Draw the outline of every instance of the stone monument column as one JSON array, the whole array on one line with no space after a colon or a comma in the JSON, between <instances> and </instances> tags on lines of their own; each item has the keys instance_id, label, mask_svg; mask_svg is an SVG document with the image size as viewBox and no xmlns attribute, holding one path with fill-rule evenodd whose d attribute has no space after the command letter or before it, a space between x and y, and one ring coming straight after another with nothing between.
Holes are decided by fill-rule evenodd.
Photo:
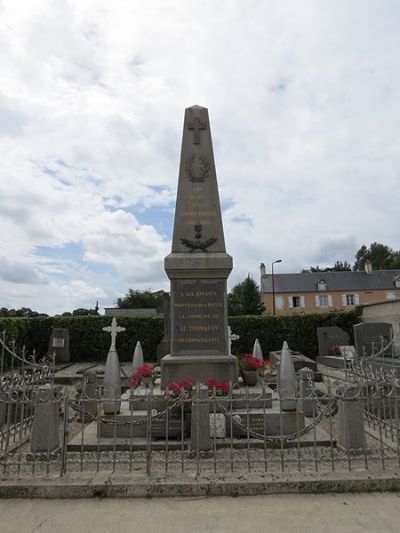
<instances>
[{"instance_id":1,"label":"stone monument column","mask_svg":"<svg viewBox=\"0 0 400 533\"><path fill-rule=\"evenodd\" d=\"M165 259L165 270L171 282L171 310L170 317L171 353L161 359L162 388L171 381L178 381L188 378L204 382L207 378L237 380L237 359L229 353L227 313L227 294L226 281L232 269L232 257L226 253L208 112L206 108L195 106L186 109L184 121L177 197L172 246L172 251Z\"/></svg>"}]
</instances>

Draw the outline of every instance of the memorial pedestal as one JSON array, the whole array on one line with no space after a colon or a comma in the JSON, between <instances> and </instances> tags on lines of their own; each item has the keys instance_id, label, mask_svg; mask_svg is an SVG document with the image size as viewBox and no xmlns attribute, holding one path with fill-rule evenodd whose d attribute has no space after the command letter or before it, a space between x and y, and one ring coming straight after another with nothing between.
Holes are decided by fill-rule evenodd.
<instances>
[{"instance_id":1,"label":"memorial pedestal","mask_svg":"<svg viewBox=\"0 0 400 533\"><path fill-rule=\"evenodd\" d=\"M171 382L179 382L191 377L194 382L198 381L205 383L211 378L220 381L226 380L236 383L238 379L238 367L237 358L231 355L221 356L205 356L201 355L179 356L167 355L161 361L161 386L163 389Z\"/></svg>"}]
</instances>

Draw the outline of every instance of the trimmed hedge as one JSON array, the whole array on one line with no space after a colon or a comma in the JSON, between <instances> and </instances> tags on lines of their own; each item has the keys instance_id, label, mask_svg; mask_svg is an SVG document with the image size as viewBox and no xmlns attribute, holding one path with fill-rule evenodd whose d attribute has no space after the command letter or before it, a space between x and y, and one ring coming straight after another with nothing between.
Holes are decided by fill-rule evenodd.
<instances>
[{"instance_id":1,"label":"trimmed hedge","mask_svg":"<svg viewBox=\"0 0 400 533\"><path fill-rule=\"evenodd\" d=\"M6 330L7 339L15 339L19 347L25 345L29 353L35 348L38 354L43 355L47 353L52 327L67 328L69 331L71 361L98 361L105 362L111 339L109 333L102 331L103 327L111 325L111 318L103 316L80 316L76 317L46 317L24 318L0 318L0 331ZM126 331L117 336L117 349L121 361L131 361L136 343L140 339L143 349L146 360L155 360L157 346L163 337L163 317L118 317L118 325L125 327Z\"/></svg>"},{"instance_id":2,"label":"trimmed hedge","mask_svg":"<svg viewBox=\"0 0 400 533\"><path fill-rule=\"evenodd\" d=\"M360 322L359 314L355 311L345 312L283 316L262 315L256 316L229 317L229 323L233 332L240 336L239 340L232 342L232 353L247 353L252 351L255 338L258 338L265 356L271 351L280 350L282 346L283 341L287 341L290 348L300 352L313 359L318 355L317 327L337 326L349 333L351 343L353 338L353 325Z\"/></svg>"},{"instance_id":3,"label":"trimmed hedge","mask_svg":"<svg viewBox=\"0 0 400 533\"><path fill-rule=\"evenodd\" d=\"M233 332L239 335L240 339L232 343L232 352L251 353L255 338L259 338L264 354L281 348L283 340L287 340L291 349L299 351L313 359L318 353L316 328L322 326L336 326L348 331L352 340L352 326L360 321L356 312L340 312L311 315L273 316L269 315L229 317L229 323ZM102 331L103 327L110 325L111 321L110 317L98 316L74 317L0 318L0 331L5 330L8 339L14 339L19 347L25 346L30 353L34 348L40 356L46 354L52 327L68 328L69 332L71 360L75 362L82 361L98 361L105 362L110 343L110 334ZM157 347L163 336L163 317L122 317L118 319L118 324L126 328L126 332L119 334L117 338L117 349L121 361L131 361L137 340L141 341L146 361L155 361Z\"/></svg>"}]
</instances>

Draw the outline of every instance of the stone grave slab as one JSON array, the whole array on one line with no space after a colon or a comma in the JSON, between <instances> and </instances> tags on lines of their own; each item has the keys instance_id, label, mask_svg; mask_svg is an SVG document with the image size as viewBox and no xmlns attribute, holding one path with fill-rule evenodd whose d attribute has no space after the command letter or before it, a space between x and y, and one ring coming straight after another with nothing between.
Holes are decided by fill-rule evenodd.
<instances>
[{"instance_id":1,"label":"stone grave slab","mask_svg":"<svg viewBox=\"0 0 400 533\"><path fill-rule=\"evenodd\" d=\"M317 330L319 357L333 356L332 355L331 349L333 345L349 345L349 334L342 329L338 327L318 327Z\"/></svg>"},{"instance_id":2,"label":"stone grave slab","mask_svg":"<svg viewBox=\"0 0 400 533\"><path fill-rule=\"evenodd\" d=\"M377 322L375 323L362 323L354 325L353 327L355 346L358 356L362 357L363 355L368 356L375 354L390 343L392 339L392 328L391 324L382 322ZM391 346L383 350L383 351L380 355L384 357L393 357L393 347Z\"/></svg>"},{"instance_id":3,"label":"stone grave slab","mask_svg":"<svg viewBox=\"0 0 400 533\"><path fill-rule=\"evenodd\" d=\"M70 363L69 340L69 330L65 328L52 328L52 330L49 342L49 346L48 350L49 354L55 354L55 365Z\"/></svg>"},{"instance_id":4,"label":"stone grave slab","mask_svg":"<svg viewBox=\"0 0 400 533\"><path fill-rule=\"evenodd\" d=\"M296 373L303 368L308 368L314 371L315 381L321 381L322 377L318 369L316 361L315 361L299 352L291 350L291 355L294 365ZM281 350L277 351L273 351L269 352L269 357L274 365L280 365Z\"/></svg>"},{"instance_id":5,"label":"stone grave slab","mask_svg":"<svg viewBox=\"0 0 400 533\"><path fill-rule=\"evenodd\" d=\"M259 409L252 409L249 411L245 409L232 410L233 421L233 425L232 429L234 437L247 437L247 426L252 431L260 435L264 435L264 424L265 426L265 435L270 436L284 435L289 435L297 432L305 427L305 419L303 411L291 411L281 412L279 407L276 403L273 407L267 410ZM227 435L230 436L230 418L228 415L227 420Z\"/></svg>"}]
</instances>

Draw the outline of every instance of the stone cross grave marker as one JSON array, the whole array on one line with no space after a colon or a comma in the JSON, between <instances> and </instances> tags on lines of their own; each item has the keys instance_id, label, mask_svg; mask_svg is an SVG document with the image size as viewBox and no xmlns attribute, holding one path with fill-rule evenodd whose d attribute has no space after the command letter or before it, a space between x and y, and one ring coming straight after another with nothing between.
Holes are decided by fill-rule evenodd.
<instances>
[{"instance_id":1,"label":"stone cross grave marker","mask_svg":"<svg viewBox=\"0 0 400 533\"><path fill-rule=\"evenodd\" d=\"M231 327L229 325L228 328L228 335L229 351L230 355L232 352L231 348L232 344L232 341L239 340L240 338L240 336L236 334L232 333Z\"/></svg>"},{"instance_id":2,"label":"stone cross grave marker","mask_svg":"<svg viewBox=\"0 0 400 533\"><path fill-rule=\"evenodd\" d=\"M110 332L111 336L111 343L109 351L116 351L116 338L118 333L126 331L126 328L117 325L117 321L115 317L112 320L111 326L103 327L103 331L108 332Z\"/></svg>"},{"instance_id":3,"label":"stone cross grave marker","mask_svg":"<svg viewBox=\"0 0 400 533\"><path fill-rule=\"evenodd\" d=\"M111 326L103 327L103 331L111 333L111 343L106 362L103 382L104 388L104 396L103 409L105 414L112 414L119 413L121 405L119 400L121 396L121 376L119 359L116 349L116 338L118 333L126 331L126 328L117 325L117 321L115 317L113 317Z\"/></svg>"}]
</instances>

